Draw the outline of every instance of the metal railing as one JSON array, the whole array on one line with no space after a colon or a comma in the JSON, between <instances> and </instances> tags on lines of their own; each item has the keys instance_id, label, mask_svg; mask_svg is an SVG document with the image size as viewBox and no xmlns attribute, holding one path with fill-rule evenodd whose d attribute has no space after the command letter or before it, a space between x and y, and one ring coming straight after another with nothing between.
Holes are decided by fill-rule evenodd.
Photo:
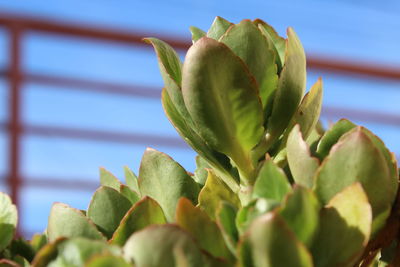
<instances>
[{"instance_id":1,"label":"metal railing","mask_svg":"<svg viewBox=\"0 0 400 267\"><path fill-rule=\"evenodd\" d=\"M21 66L22 61L21 50L24 35L28 33L41 33L66 36L81 39L91 39L97 42L108 42L138 47L149 46L142 42L142 36L155 36L153 34L98 27L85 26L17 15L0 13L0 27L7 29L9 36L9 63L8 68L0 71L0 76L9 81L9 92L10 100L8 110L8 121L0 125L0 129L8 133L9 137L7 183L13 202L19 204L19 190L22 185L37 186L79 188L85 190L96 186L88 182L72 183L66 180L41 178L26 180L21 176L21 136L25 135L48 136L54 136L77 139L98 140L109 142L138 143L147 143L151 141L156 144L178 147L187 147L179 138L170 138L154 135L129 134L110 131L99 131L59 127L52 127L44 125L27 125L21 119L21 85L25 83L60 86L64 86L76 90L87 90L98 93L119 94L135 97L160 98L160 90L137 85L108 83L103 81L97 81L71 78L23 72ZM307 60L308 68L328 72L332 72L347 75L358 75L375 79L396 80L400 81L400 69L386 66L335 60L310 55ZM359 120L400 126L400 116L361 110L343 109L336 107L324 107L324 114L330 116L345 114ZM185 50L190 46L190 41L168 36L157 36L177 49Z\"/></svg>"}]
</instances>

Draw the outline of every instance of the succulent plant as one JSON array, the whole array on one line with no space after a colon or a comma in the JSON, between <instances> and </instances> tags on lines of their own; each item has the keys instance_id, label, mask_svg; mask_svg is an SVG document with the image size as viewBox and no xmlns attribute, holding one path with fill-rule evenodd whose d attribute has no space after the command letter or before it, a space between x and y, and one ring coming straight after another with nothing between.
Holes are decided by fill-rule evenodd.
<instances>
[{"instance_id":1,"label":"succulent plant","mask_svg":"<svg viewBox=\"0 0 400 267\"><path fill-rule=\"evenodd\" d=\"M182 64L178 55L169 45L155 38L144 39L154 46L165 86L162 92L162 103L167 116L180 135L198 153L195 173L189 173L169 156L153 149L147 149L143 155L138 178L129 168L125 168L125 185L105 169L100 170L101 187L95 192L86 211L78 210L61 203L55 203L51 210L46 231L28 241L12 238L16 228L16 210L7 196L0 193L0 256L4 258L0 263L6 266L180 266L307 267L398 266L400 259L398 235L399 225L398 172L396 158L372 132L343 118L324 132L319 123L322 98L322 80L318 80L305 96L306 69L305 52L295 32L289 27L286 40L279 36L271 26L260 20L245 20L235 25L217 16L208 33L191 26L193 43Z\"/></svg>"}]
</instances>

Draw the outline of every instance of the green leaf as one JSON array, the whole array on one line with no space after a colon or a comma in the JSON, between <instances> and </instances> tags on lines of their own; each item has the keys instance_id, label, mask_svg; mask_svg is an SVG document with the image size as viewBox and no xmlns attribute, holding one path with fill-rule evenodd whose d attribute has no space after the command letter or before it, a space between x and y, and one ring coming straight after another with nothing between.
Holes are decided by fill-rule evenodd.
<instances>
[{"instance_id":1,"label":"green leaf","mask_svg":"<svg viewBox=\"0 0 400 267\"><path fill-rule=\"evenodd\" d=\"M105 254L117 255L121 255L121 250L117 247L108 245L106 242L96 240L92 240L80 237L76 237L78 238L73 238L61 243L57 246L58 251L56 259L50 262L48 266L51 267L61 267L80 266L84 266L84 263L96 255Z\"/></svg>"},{"instance_id":2,"label":"green leaf","mask_svg":"<svg viewBox=\"0 0 400 267\"><path fill-rule=\"evenodd\" d=\"M197 155L196 158L196 170L195 170L193 178L194 178L196 182L203 186L205 185L207 179L208 173L206 169L207 168L211 168L207 161L202 158L201 156Z\"/></svg>"},{"instance_id":3,"label":"green leaf","mask_svg":"<svg viewBox=\"0 0 400 267\"><path fill-rule=\"evenodd\" d=\"M192 267L203 267L204 265L203 258L200 250L191 236L176 225L162 225L160 226L155 226L147 227L141 231L134 233L125 244L123 251L126 259L130 261L134 261L136 266L157 267L161 266L166 267L175 267L176 263L175 254L178 253L185 256L186 264L183 266Z\"/></svg>"},{"instance_id":4,"label":"green leaf","mask_svg":"<svg viewBox=\"0 0 400 267\"><path fill-rule=\"evenodd\" d=\"M105 238L97 229L93 222L86 217L82 212L76 209L72 208L65 204L61 203L54 203L51 209L49 219L48 221L47 234L49 242L53 242L60 237L84 237L92 239L97 239L104 240Z\"/></svg>"},{"instance_id":5,"label":"green leaf","mask_svg":"<svg viewBox=\"0 0 400 267\"><path fill-rule=\"evenodd\" d=\"M217 16L213 22L210 28L207 33L207 37L217 40L226 32L231 25L234 25L221 17Z\"/></svg>"},{"instance_id":6,"label":"green leaf","mask_svg":"<svg viewBox=\"0 0 400 267\"><path fill-rule=\"evenodd\" d=\"M100 168L100 182L102 186L105 186L110 187L118 191L120 190L121 183L112 173L108 171L104 168Z\"/></svg>"},{"instance_id":7,"label":"green leaf","mask_svg":"<svg viewBox=\"0 0 400 267\"><path fill-rule=\"evenodd\" d=\"M109 266L118 267L132 267L133 265L125 261L123 257L119 256L109 255L96 255L91 258L86 262L84 266L87 267L111 267Z\"/></svg>"},{"instance_id":8,"label":"green leaf","mask_svg":"<svg viewBox=\"0 0 400 267\"><path fill-rule=\"evenodd\" d=\"M134 191L129 187L125 185L121 184L119 192L130 201L132 205L136 203L136 202L140 200L140 198L136 192Z\"/></svg>"},{"instance_id":9,"label":"green leaf","mask_svg":"<svg viewBox=\"0 0 400 267\"><path fill-rule=\"evenodd\" d=\"M208 175L205 186L201 190L199 194L199 206L204 209L207 214L213 219L214 219L217 210L221 202L221 201L225 201L231 204L236 208L240 208L241 204L237 194L230 189L212 170L208 170Z\"/></svg>"},{"instance_id":10,"label":"green leaf","mask_svg":"<svg viewBox=\"0 0 400 267\"><path fill-rule=\"evenodd\" d=\"M166 219L162 210L158 203L150 197L146 196L141 200L134 205L126 214L120 223L113 236L109 243L113 244L123 246L128 239L133 233L142 229L150 225L157 224L162 224L166 223Z\"/></svg>"},{"instance_id":11,"label":"green leaf","mask_svg":"<svg viewBox=\"0 0 400 267\"><path fill-rule=\"evenodd\" d=\"M258 94L258 89L256 83L244 64L227 46L212 39L204 37L193 45L187 53L183 70L182 90L186 106L193 120L198 127L199 134L212 148L227 155L234 161L243 177L251 183L254 168L250 159L249 152L260 140L263 135L263 117L262 106Z\"/></svg>"},{"instance_id":12,"label":"green leaf","mask_svg":"<svg viewBox=\"0 0 400 267\"><path fill-rule=\"evenodd\" d=\"M314 177L317 170L320 164L319 160L311 155L310 149L307 143L303 140L299 125L296 125L293 129L289 135L287 143L287 158L291 173L293 178L296 183L308 188L312 188L314 184Z\"/></svg>"},{"instance_id":13,"label":"green leaf","mask_svg":"<svg viewBox=\"0 0 400 267\"><path fill-rule=\"evenodd\" d=\"M271 48L273 49L275 56L276 63L280 72L284 64L285 60L285 54L286 40L278 35L278 33L274 30L272 26L269 25L263 21L257 18L254 22L259 28L261 31L271 43Z\"/></svg>"},{"instance_id":14,"label":"green leaf","mask_svg":"<svg viewBox=\"0 0 400 267\"><path fill-rule=\"evenodd\" d=\"M144 41L153 45L154 48L157 55L160 71L162 77L164 81L164 85L171 99L171 100L179 114L183 117L186 122L193 127L193 123L187 110L182 96L181 86L182 80L181 62L178 55L173 48L166 43L162 41L155 38L145 38Z\"/></svg>"},{"instance_id":15,"label":"green leaf","mask_svg":"<svg viewBox=\"0 0 400 267\"><path fill-rule=\"evenodd\" d=\"M267 101L267 99L276 88L277 82L278 81L277 70L274 61L274 54L269 48L268 42L265 37L255 25L249 20L243 20L238 24L234 25L221 37L219 41L225 44L238 56L242 59L260 86L260 94L263 108L265 108Z\"/></svg>"},{"instance_id":16,"label":"green leaf","mask_svg":"<svg viewBox=\"0 0 400 267\"><path fill-rule=\"evenodd\" d=\"M318 231L319 223L319 217L320 205L316 197L313 192L308 189L296 185L293 189L292 193L289 194L279 210L279 213L285 221L289 227L295 234L298 240L299 240L308 247L310 247Z\"/></svg>"},{"instance_id":17,"label":"green leaf","mask_svg":"<svg viewBox=\"0 0 400 267\"><path fill-rule=\"evenodd\" d=\"M329 267L334 266L349 267L353 266L355 262L361 255L368 242L371 230L372 214L371 208L366 195L360 183L354 183L344 189L333 197L325 208L321 211L321 225L319 233L314 243L312 250L314 257L314 262L316 267Z\"/></svg>"},{"instance_id":18,"label":"green leaf","mask_svg":"<svg viewBox=\"0 0 400 267\"><path fill-rule=\"evenodd\" d=\"M39 250L35 256L35 257L32 262L32 266L37 267L44 267L48 266L49 262L53 260L57 257L58 249L58 245L66 241L67 239L63 237L61 237L52 242L53 243L48 243Z\"/></svg>"},{"instance_id":19,"label":"green leaf","mask_svg":"<svg viewBox=\"0 0 400 267\"><path fill-rule=\"evenodd\" d=\"M322 203L326 204L338 193L355 182L360 182L364 189L367 195L373 211L373 234L379 227L389 214L390 208L394 200L395 192L394 194L393 181L386 160L382 153L375 145L369 136L365 134L361 127L357 127L341 137L336 145L333 146L328 156L325 158L316 174L315 187L315 191Z\"/></svg>"},{"instance_id":20,"label":"green leaf","mask_svg":"<svg viewBox=\"0 0 400 267\"><path fill-rule=\"evenodd\" d=\"M287 32L288 36L287 45L285 55L285 64L280 75L277 92L274 99L272 113L268 121L267 128L267 137L269 144L275 142L284 131L298 108L304 92L306 83L306 62L304 50L295 32L289 27Z\"/></svg>"},{"instance_id":21,"label":"green leaf","mask_svg":"<svg viewBox=\"0 0 400 267\"><path fill-rule=\"evenodd\" d=\"M311 255L304 245L297 240L284 221L276 212L270 212L258 218L251 226L249 232L245 235L239 250L239 255L245 255L245 257L241 256L241 266L273 267L278 266L303 267L312 267L313 265Z\"/></svg>"},{"instance_id":22,"label":"green leaf","mask_svg":"<svg viewBox=\"0 0 400 267\"><path fill-rule=\"evenodd\" d=\"M35 252L36 253L43 247L47 244L47 236L44 234L34 234L31 239L30 242L31 247L32 247Z\"/></svg>"},{"instance_id":23,"label":"green leaf","mask_svg":"<svg viewBox=\"0 0 400 267\"><path fill-rule=\"evenodd\" d=\"M141 196L138 184L138 179L134 172L127 166L125 166L124 169L125 178L126 184L129 188L136 192L139 197Z\"/></svg>"},{"instance_id":24,"label":"green leaf","mask_svg":"<svg viewBox=\"0 0 400 267\"><path fill-rule=\"evenodd\" d=\"M222 201L216 213L216 221L218 225L221 230L223 237L227 246L233 255L236 255L236 250L238 239L238 232L235 221L237 212L237 209L228 202Z\"/></svg>"},{"instance_id":25,"label":"green leaf","mask_svg":"<svg viewBox=\"0 0 400 267\"><path fill-rule=\"evenodd\" d=\"M10 197L4 193L0 192L0 252L4 250L10 243L14 236L16 230L18 218L18 214L16 206L12 204Z\"/></svg>"},{"instance_id":26,"label":"green leaf","mask_svg":"<svg viewBox=\"0 0 400 267\"><path fill-rule=\"evenodd\" d=\"M271 158L267 158L264 162L258 174L257 179L254 185L253 192L253 198L260 198L273 199L278 201L282 201L284 197L287 193L291 191L291 186L285 174L282 169L275 165Z\"/></svg>"},{"instance_id":27,"label":"green leaf","mask_svg":"<svg viewBox=\"0 0 400 267\"><path fill-rule=\"evenodd\" d=\"M178 200L182 197L186 197L196 203L199 190L198 186L194 180L188 175L184 168L167 155L153 149L148 148L144 154L141 162L139 174L139 185L142 195L146 195L152 198L158 202L162 208L166 217L169 222L173 221Z\"/></svg>"},{"instance_id":28,"label":"green leaf","mask_svg":"<svg viewBox=\"0 0 400 267\"><path fill-rule=\"evenodd\" d=\"M176 223L185 230L193 236L197 241L201 249L205 250L213 256L219 258L232 259L232 255L229 250L225 243L224 239L220 230L216 223L212 221L208 215L199 208L201 207L195 207L189 200L185 198L181 198L178 203L176 213Z\"/></svg>"},{"instance_id":29,"label":"green leaf","mask_svg":"<svg viewBox=\"0 0 400 267\"><path fill-rule=\"evenodd\" d=\"M183 139L201 156L208 161L211 166L215 169L222 173L229 173L230 166L229 159L224 155L210 148L194 129L190 127L180 114L178 112L171 101L167 91L164 88L162 91L162 104L168 118ZM231 189L238 188L238 181L228 174L223 176L225 182Z\"/></svg>"},{"instance_id":30,"label":"green leaf","mask_svg":"<svg viewBox=\"0 0 400 267\"><path fill-rule=\"evenodd\" d=\"M241 208L237 214L235 222L240 234L242 234L247 231L247 230L253 221L260 216L277 208L281 204L277 200L269 199L259 198L254 200L244 207Z\"/></svg>"},{"instance_id":31,"label":"green leaf","mask_svg":"<svg viewBox=\"0 0 400 267\"><path fill-rule=\"evenodd\" d=\"M111 238L112 235L119 225L121 220L132 205L130 201L120 193L114 189L106 186L102 186L95 192L93 196L89 205L87 213L87 217L94 222L101 232L103 232L107 238Z\"/></svg>"},{"instance_id":32,"label":"green leaf","mask_svg":"<svg viewBox=\"0 0 400 267\"><path fill-rule=\"evenodd\" d=\"M323 90L321 77L311 88L309 92L305 96L302 101L292 120L290 127L291 129L297 123L300 127L304 140L306 140L316 126L318 122L320 115L321 111Z\"/></svg>"},{"instance_id":33,"label":"green leaf","mask_svg":"<svg viewBox=\"0 0 400 267\"><path fill-rule=\"evenodd\" d=\"M191 26L190 29L192 35L192 39L193 43L200 39L201 38L205 36L206 36L206 32L205 32L202 30L194 26Z\"/></svg>"},{"instance_id":34,"label":"green leaf","mask_svg":"<svg viewBox=\"0 0 400 267\"><path fill-rule=\"evenodd\" d=\"M352 129L356 127L356 125L346 119L341 119L336 123L329 129L328 129L322 137L318 145L317 150L316 152L320 159L324 159L329 153L329 152L334 144L336 144L340 137Z\"/></svg>"}]
</instances>

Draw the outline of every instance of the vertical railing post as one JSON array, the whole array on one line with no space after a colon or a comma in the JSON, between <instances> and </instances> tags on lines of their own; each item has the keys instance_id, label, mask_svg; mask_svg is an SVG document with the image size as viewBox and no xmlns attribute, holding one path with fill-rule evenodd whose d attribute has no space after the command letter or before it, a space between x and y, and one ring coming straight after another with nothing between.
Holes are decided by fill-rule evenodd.
<instances>
[{"instance_id":1,"label":"vertical railing post","mask_svg":"<svg viewBox=\"0 0 400 267\"><path fill-rule=\"evenodd\" d=\"M9 93L9 124L8 122L9 130L9 145L8 180L9 190L13 203L16 204L20 209L19 196L19 191L21 183L20 168L20 150L21 132L22 128L20 115L21 111L21 94L20 90L21 78L21 73L20 58L21 60L20 49L21 44L20 40L21 34L21 27L17 24L9 26L10 34L10 46L9 79L10 90ZM19 212L19 217L21 216L21 212Z\"/></svg>"}]
</instances>

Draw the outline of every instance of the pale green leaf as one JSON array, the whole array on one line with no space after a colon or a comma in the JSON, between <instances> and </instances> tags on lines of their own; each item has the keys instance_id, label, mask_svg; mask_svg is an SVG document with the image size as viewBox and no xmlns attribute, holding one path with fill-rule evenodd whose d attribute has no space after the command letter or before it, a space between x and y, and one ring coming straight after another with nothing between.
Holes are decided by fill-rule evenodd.
<instances>
[{"instance_id":1,"label":"pale green leaf","mask_svg":"<svg viewBox=\"0 0 400 267\"><path fill-rule=\"evenodd\" d=\"M16 230L18 218L17 209L15 205L12 202L9 196L4 193L0 192L0 252L2 252L10 243L14 236Z\"/></svg>"},{"instance_id":2,"label":"pale green leaf","mask_svg":"<svg viewBox=\"0 0 400 267\"><path fill-rule=\"evenodd\" d=\"M228 29L233 24L226 20L221 17L217 16L214 20L210 28L207 33L207 37L212 38L216 40L218 40Z\"/></svg>"},{"instance_id":3,"label":"pale green leaf","mask_svg":"<svg viewBox=\"0 0 400 267\"><path fill-rule=\"evenodd\" d=\"M163 210L168 221L173 221L178 200L182 197L186 197L196 203L199 190L197 183L188 175L184 168L167 155L153 149L148 148L145 152L142 159L139 174L139 187L142 194L151 197L159 203Z\"/></svg>"}]
</instances>

